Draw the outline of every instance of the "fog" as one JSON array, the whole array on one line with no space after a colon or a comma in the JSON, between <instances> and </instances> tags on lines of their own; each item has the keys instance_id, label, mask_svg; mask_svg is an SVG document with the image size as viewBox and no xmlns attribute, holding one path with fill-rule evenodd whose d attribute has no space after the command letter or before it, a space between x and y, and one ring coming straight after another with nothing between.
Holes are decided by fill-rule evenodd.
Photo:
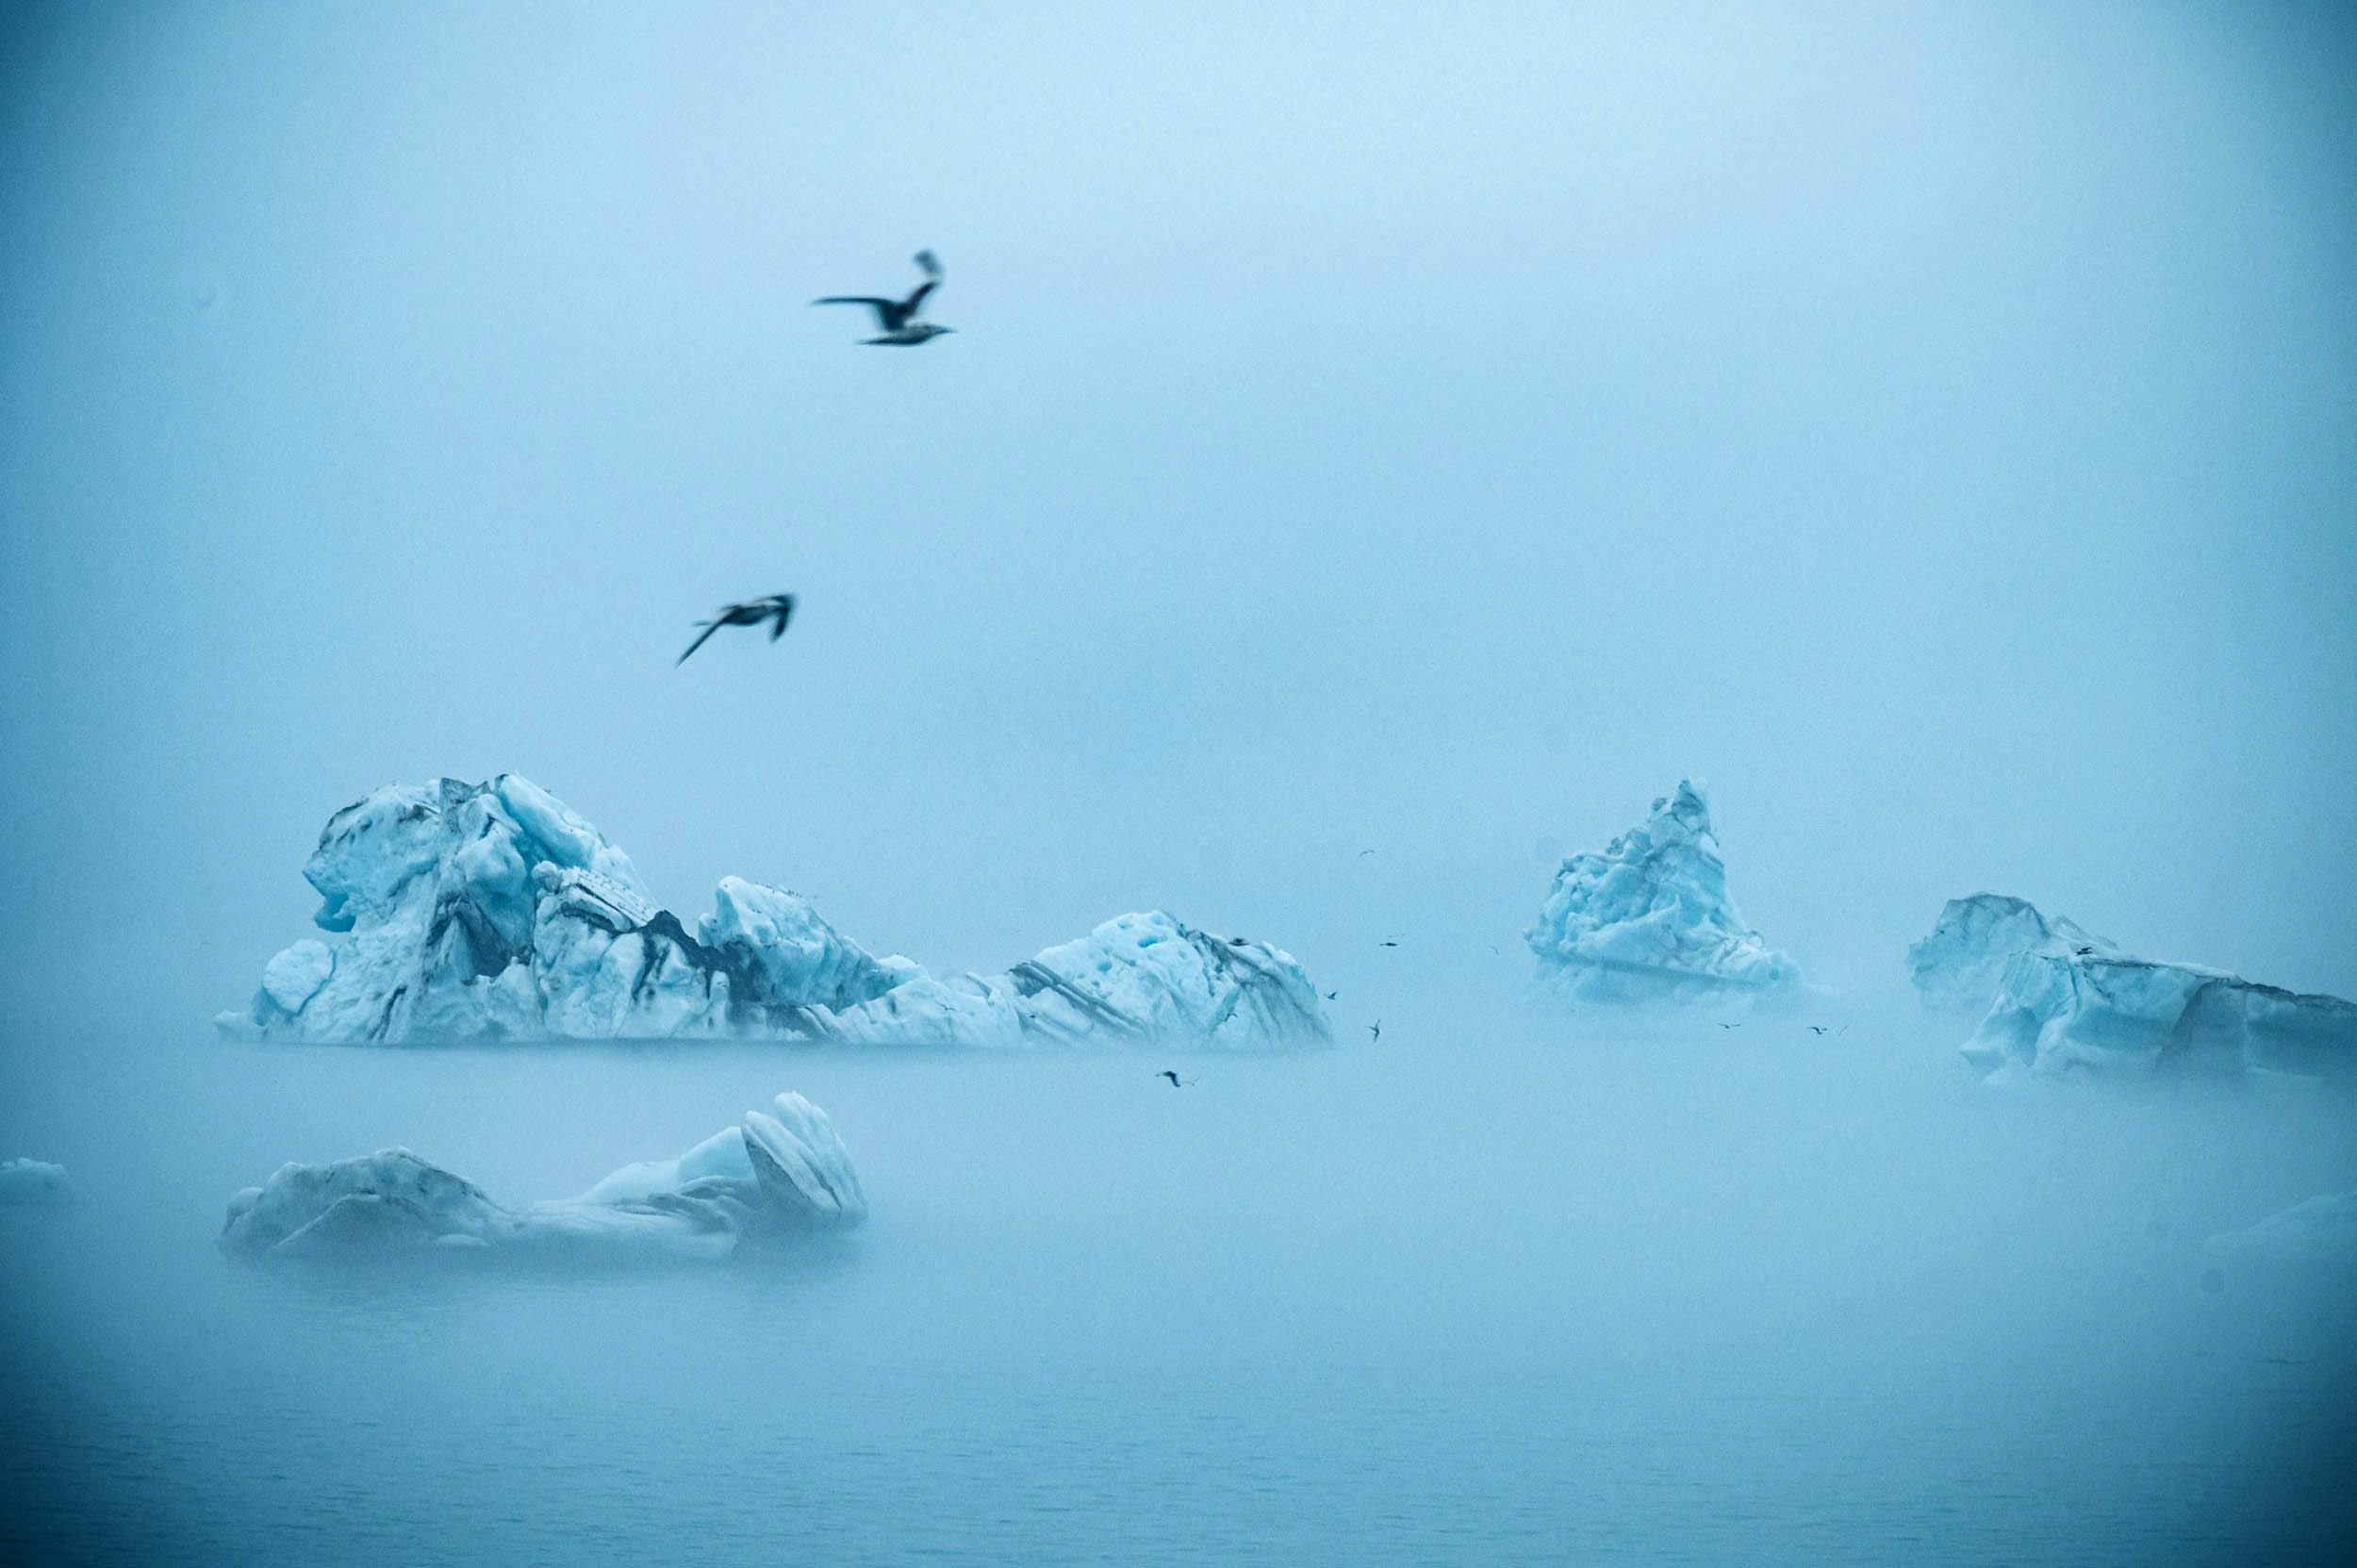
<instances>
[{"instance_id":1,"label":"fog","mask_svg":"<svg viewBox=\"0 0 2357 1568\"><path fill-rule=\"evenodd\" d=\"M1442 986L1516 983L1521 965L1464 973L1529 921L1556 851L1596 845L1687 773L1710 781L1745 912L1813 976L1874 984L1946 898L1987 887L2036 898L2131 946L2301 988L2357 991L2346 805L2357 707L2357 261L2349 25L2327 8L1193 8L1160 21L1081 9L164 7L11 7L0 104L0 508L6 508L1 876L29 912L0 965L9 989L65 990L112 1029L233 1006L313 905L297 868L328 813L383 782L521 770L599 822L688 914L732 871L804 891L850 933L936 966L995 967L1132 907L1268 936L1363 990L1371 932L1415 927ZM853 348L865 323L809 298L906 288L920 243L949 269L932 309L960 335L909 354ZM712 604L785 588L804 596L790 640L671 660Z\"/></svg>"},{"instance_id":2,"label":"fog","mask_svg":"<svg viewBox=\"0 0 2357 1568\"><path fill-rule=\"evenodd\" d=\"M2356 996L2357 24L2329 6L1263 8L23 5L0 8L0 868L16 915L0 957L0 1152L64 1162L85 1197L68 1213L0 1212L3 1551L50 1561L2325 1561L2353 1535L2348 1268L2236 1267L2205 1290L2203 1238L2357 1180L2357 1114L2345 1094L2213 1083L1986 1090L1953 1053L1970 1028L1901 997L1903 949L1954 895L2015 892L2148 954ZM991 971L1131 908L1279 943L1339 997L1333 1051L1188 1062L1183 1091L1149 1080L1162 1057L638 1046L372 1050L231 1046L209 1032L316 906L299 870L328 814L382 783L529 775L603 829L690 923L725 872L795 889L873 949ZM786 1088L825 1106L851 1145L875 1216L839 1246L719 1267L580 1273L464 1261L387 1273L236 1268L211 1246L228 1196L277 1167L402 1144L515 1200L575 1192L623 1161L668 1156ZM1532 999L1521 940L1561 854L1599 847L1684 776L1707 781L1735 899L1817 986L1800 1015L1744 1026L1569 1016ZM904 291L919 245L944 260L940 342L888 352L814 295ZM716 603L785 589L801 603L783 641L735 633L672 663Z\"/></svg>"},{"instance_id":3,"label":"fog","mask_svg":"<svg viewBox=\"0 0 2357 1568\"><path fill-rule=\"evenodd\" d=\"M1871 1019L1821 1043L1792 1028L1632 1035L1541 1026L1371 1050L1194 1062L1195 1087L1173 1093L1134 1056L791 1051L770 1046L432 1050L108 1048L45 1060L29 1085L48 1142L91 1195L70 1214L1 1214L21 1281L6 1295L13 1534L46 1560L436 1562L716 1560L1273 1561L2324 1561L2349 1530L2348 1271L2235 1265L2208 1295L2201 1238L2313 1192L2357 1186L2347 1101L2191 1090L1998 1096L1954 1074L1931 1027ZM876 1205L869 1226L820 1254L584 1275L470 1255L365 1270L233 1267L210 1245L228 1194L276 1166L400 1140L510 1199L577 1191L623 1159L674 1152L790 1085L831 1110Z\"/></svg>"}]
</instances>

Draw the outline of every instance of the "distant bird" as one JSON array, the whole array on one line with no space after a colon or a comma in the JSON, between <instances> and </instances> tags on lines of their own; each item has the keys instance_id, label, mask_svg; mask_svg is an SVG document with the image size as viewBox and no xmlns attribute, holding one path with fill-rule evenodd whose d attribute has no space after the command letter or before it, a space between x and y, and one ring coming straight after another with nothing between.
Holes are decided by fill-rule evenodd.
<instances>
[{"instance_id":1,"label":"distant bird","mask_svg":"<svg viewBox=\"0 0 2357 1568\"><path fill-rule=\"evenodd\" d=\"M1718 1026L1724 1030L1733 1030L1742 1027L1740 1023L1735 1023L1722 1022Z\"/></svg>"},{"instance_id":2,"label":"distant bird","mask_svg":"<svg viewBox=\"0 0 2357 1568\"><path fill-rule=\"evenodd\" d=\"M1374 856L1376 852L1373 848L1363 849L1358 852L1359 858L1362 858Z\"/></svg>"},{"instance_id":3,"label":"distant bird","mask_svg":"<svg viewBox=\"0 0 2357 1568\"><path fill-rule=\"evenodd\" d=\"M1398 941L1394 939L1387 939L1377 944L1383 948L1395 948L1400 945Z\"/></svg>"},{"instance_id":4,"label":"distant bird","mask_svg":"<svg viewBox=\"0 0 2357 1568\"><path fill-rule=\"evenodd\" d=\"M862 340L867 346L919 346L938 336L950 334L954 328L918 320L924 302L942 281L943 272L933 253L929 249L916 252L913 261L927 276L905 299L897 300L873 296L828 296L813 301L813 305L857 305L871 307L877 318L881 336Z\"/></svg>"},{"instance_id":5,"label":"distant bird","mask_svg":"<svg viewBox=\"0 0 2357 1568\"><path fill-rule=\"evenodd\" d=\"M1813 1034L1821 1036L1829 1032L1829 1026L1809 1025L1805 1026Z\"/></svg>"},{"instance_id":6,"label":"distant bird","mask_svg":"<svg viewBox=\"0 0 2357 1568\"><path fill-rule=\"evenodd\" d=\"M1378 1020L1366 1027L1371 1034L1371 1044L1379 1043L1382 1028L1381 1022Z\"/></svg>"},{"instance_id":7,"label":"distant bird","mask_svg":"<svg viewBox=\"0 0 2357 1568\"><path fill-rule=\"evenodd\" d=\"M2092 946L2082 946L2075 949L2075 956L2088 956L2094 954L2096 950Z\"/></svg>"},{"instance_id":8,"label":"distant bird","mask_svg":"<svg viewBox=\"0 0 2357 1568\"><path fill-rule=\"evenodd\" d=\"M1195 1080L1181 1081L1174 1071L1166 1069L1151 1076L1167 1080L1174 1088L1178 1088L1191 1085Z\"/></svg>"},{"instance_id":9,"label":"distant bird","mask_svg":"<svg viewBox=\"0 0 2357 1568\"><path fill-rule=\"evenodd\" d=\"M674 664L681 665L722 626L756 626L766 620L773 620L769 638L773 642L783 635L795 608L796 601L794 594L783 593L758 600L723 606L713 619L695 623L704 629Z\"/></svg>"},{"instance_id":10,"label":"distant bird","mask_svg":"<svg viewBox=\"0 0 2357 1568\"><path fill-rule=\"evenodd\" d=\"M1328 991L1324 994L1326 999L1331 1001L1337 999L1338 996L1338 991Z\"/></svg>"}]
</instances>

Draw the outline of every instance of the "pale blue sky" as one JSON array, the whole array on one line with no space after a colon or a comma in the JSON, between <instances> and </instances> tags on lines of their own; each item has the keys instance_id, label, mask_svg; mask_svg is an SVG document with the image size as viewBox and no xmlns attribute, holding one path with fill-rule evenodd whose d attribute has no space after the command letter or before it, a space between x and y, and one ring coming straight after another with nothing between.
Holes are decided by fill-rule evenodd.
<instances>
[{"instance_id":1,"label":"pale blue sky","mask_svg":"<svg viewBox=\"0 0 2357 1568\"><path fill-rule=\"evenodd\" d=\"M1 873L18 914L0 974L16 997L65 986L112 1026L182 1027L238 1001L314 905L298 869L328 812L384 781L522 770L600 823L690 917L724 871L799 888L857 937L938 965L996 966L1137 906L1277 940L1343 984L1510 990L1549 870L1539 847L1591 848L1687 773L1710 781L1738 899L1814 976L1884 984L1944 898L1986 887L2030 895L2140 950L2357 993L2349 812L2357 732L2357 194L2351 26L2324 7L1459 7L916 8L16 5L0 21ZM904 288L920 244L949 269L934 310L961 333L915 354L852 347L865 323L810 297ZM787 588L804 597L788 639L722 638L676 670L693 619L722 600ZM1418 968L1376 970L1376 935L1415 932Z\"/></svg>"}]
</instances>

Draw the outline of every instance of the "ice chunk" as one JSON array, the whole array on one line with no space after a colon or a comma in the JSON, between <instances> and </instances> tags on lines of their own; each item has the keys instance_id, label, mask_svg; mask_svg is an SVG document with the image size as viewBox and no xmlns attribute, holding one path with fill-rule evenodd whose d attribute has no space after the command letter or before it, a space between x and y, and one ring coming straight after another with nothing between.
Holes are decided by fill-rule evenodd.
<instances>
[{"instance_id":1,"label":"ice chunk","mask_svg":"<svg viewBox=\"0 0 2357 1568\"><path fill-rule=\"evenodd\" d=\"M580 1197L511 1209L468 1181L400 1147L324 1165L286 1164L261 1187L245 1189L231 1199L220 1243L225 1249L249 1256L325 1257L412 1252L427 1248L579 1251L598 1255L728 1256L748 1237L848 1229L862 1221L867 1209L847 1149L823 1111L790 1092L672 1161L641 1163L616 1171Z\"/></svg>"},{"instance_id":2,"label":"ice chunk","mask_svg":"<svg viewBox=\"0 0 2357 1568\"><path fill-rule=\"evenodd\" d=\"M2007 896L1984 893L1948 900L1932 931L1908 948L1909 977L1926 1005L1982 1013L1989 1006L2012 960L2025 951L2041 950L2115 954L2119 950L2111 941L2092 933L2065 917L2044 916L2030 901Z\"/></svg>"},{"instance_id":3,"label":"ice chunk","mask_svg":"<svg viewBox=\"0 0 2357 1568\"><path fill-rule=\"evenodd\" d=\"M1997 997L1973 1036L1960 1049L1970 1062L1992 1075L2054 1077L2079 1072L2115 1073L2166 1070L2232 1075L2256 1071L2321 1076L2357 1071L2357 1004L2328 996L2298 994L2197 966L2156 962L2108 951L2049 946L2018 954L2005 968Z\"/></svg>"},{"instance_id":4,"label":"ice chunk","mask_svg":"<svg viewBox=\"0 0 2357 1568\"><path fill-rule=\"evenodd\" d=\"M29 1207L61 1207L71 1203L76 1195L63 1165L25 1158L12 1158L0 1162L0 1206Z\"/></svg>"},{"instance_id":5,"label":"ice chunk","mask_svg":"<svg viewBox=\"0 0 2357 1568\"><path fill-rule=\"evenodd\" d=\"M1564 860L1536 923L1525 935L1540 961L1543 984L1575 1003L1639 1004L1664 1001L1782 998L1799 991L1797 967L1745 923L1727 892L1724 867L1702 788L1683 781L1672 796L1655 801L1647 822L1614 838L1604 851Z\"/></svg>"},{"instance_id":6,"label":"ice chunk","mask_svg":"<svg viewBox=\"0 0 2357 1568\"><path fill-rule=\"evenodd\" d=\"M715 910L688 928L652 901L627 857L561 802L515 774L479 785L444 779L433 787L387 786L332 817L305 872L324 899L317 923L346 937L338 947L307 938L273 958L251 1007L218 1020L231 1034L340 1041L503 1037L666 1037L731 1034L884 1043L1020 1044L1090 1038L1196 1041L1231 1048L1327 1037L1314 989L1293 958L1266 945L1194 932L1162 913L1125 916L1080 941L1050 949L1004 976L935 979L906 958L878 956L835 930L800 896L731 876L718 884Z\"/></svg>"},{"instance_id":7,"label":"ice chunk","mask_svg":"<svg viewBox=\"0 0 2357 1568\"><path fill-rule=\"evenodd\" d=\"M2217 1256L2282 1263L2357 1263L2357 1192L2313 1197L2241 1230L2212 1235L2205 1244L2205 1249Z\"/></svg>"},{"instance_id":8,"label":"ice chunk","mask_svg":"<svg viewBox=\"0 0 2357 1568\"><path fill-rule=\"evenodd\" d=\"M281 950L265 967L261 988L271 1004L288 1016L298 1014L332 974L334 966L334 950L316 939L305 938Z\"/></svg>"},{"instance_id":9,"label":"ice chunk","mask_svg":"<svg viewBox=\"0 0 2357 1568\"><path fill-rule=\"evenodd\" d=\"M1128 914L1099 926L1086 937L1047 949L1001 976L963 976L948 982L921 979L905 982L875 1000L823 1017L823 1031L836 1039L885 1042L945 1042L983 1046L1108 1041L1248 1049L1293 1043L1324 1044L1331 1038L1317 992L1297 960L1266 943L1194 930L1162 911Z\"/></svg>"}]
</instances>

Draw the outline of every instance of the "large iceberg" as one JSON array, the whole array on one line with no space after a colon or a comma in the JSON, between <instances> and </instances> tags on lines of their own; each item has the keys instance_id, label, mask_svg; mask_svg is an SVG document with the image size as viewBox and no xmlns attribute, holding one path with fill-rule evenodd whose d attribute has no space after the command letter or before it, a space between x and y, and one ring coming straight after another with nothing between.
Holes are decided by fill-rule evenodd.
<instances>
[{"instance_id":1,"label":"large iceberg","mask_svg":"<svg viewBox=\"0 0 2357 1568\"><path fill-rule=\"evenodd\" d=\"M624 1166L578 1197L511 1209L472 1184L401 1147L322 1165L288 1164L259 1187L246 1188L232 1198L220 1242L231 1253L268 1257L340 1256L410 1251L429 1247L551 1252L571 1255L726 1257L750 1238L811 1234L856 1227L867 1209L847 1150L823 1111L790 1092L673 1160Z\"/></svg>"},{"instance_id":2,"label":"large iceberg","mask_svg":"<svg viewBox=\"0 0 2357 1568\"><path fill-rule=\"evenodd\" d=\"M2117 954L2116 945L2062 916L2046 916L2026 900L2001 895L1984 893L1948 900L1930 933L1908 947L1909 978L1927 1006L1984 1013L1994 999L2011 961L2027 951Z\"/></svg>"},{"instance_id":3,"label":"large iceberg","mask_svg":"<svg viewBox=\"0 0 2357 1568\"><path fill-rule=\"evenodd\" d=\"M304 873L324 900L314 922L341 942L301 939L270 960L251 1005L218 1019L237 1036L347 1042L482 1038L659 1038L720 1034L861 1042L1017 1045L1086 1039L1127 1039L1247 1048L1330 1037L1316 989L1292 956L1264 943L1196 931L1160 912L1124 916L997 975L933 976L907 958L877 955L839 933L799 895L732 877L718 883L714 911L688 926L654 902L628 856L566 806L520 776L507 773L480 785L444 778L433 786L387 786L331 817Z\"/></svg>"},{"instance_id":4,"label":"large iceberg","mask_svg":"<svg viewBox=\"0 0 2357 1568\"><path fill-rule=\"evenodd\" d=\"M2020 953L2009 963L1988 1014L1961 1050L1973 1065L1996 1077L2167 1071L2230 1075L2265 1071L2316 1077L2357 1072L2357 1004L2333 997L2295 993L2215 969L2136 958L2108 950L2045 946Z\"/></svg>"},{"instance_id":5,"label":"large iceberg","mask_svg":"<svg viewBox=\"0 0 2357 1568\"><path fill-rule=\"evenodd\" d=\"M1525 937L1541 961L1542 982L1550 990L1579 1003L1632 1004L1703 999L1755 999L1789 997L1801 987L1797 967L1745 923L1727 893L1724 867L1702 788L1683 781L1673 795L1655 801L1647 822L1614 838L1605 850L1563 861L1537 921Z\"/></svg>"}]
</instances>

